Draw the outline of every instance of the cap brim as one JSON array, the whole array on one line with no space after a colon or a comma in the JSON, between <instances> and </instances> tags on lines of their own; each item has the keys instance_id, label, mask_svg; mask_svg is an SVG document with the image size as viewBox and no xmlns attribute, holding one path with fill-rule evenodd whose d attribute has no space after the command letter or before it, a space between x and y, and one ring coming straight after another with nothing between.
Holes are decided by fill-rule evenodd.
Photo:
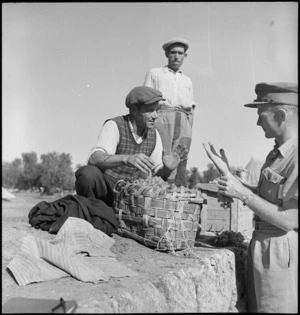
<instances>
[{"instance_id":1,"label":"cap brim","mask_svg":"<svg viewBox=\"0 0 300 315\"><path fill-rule=\"evenodd\" d=\"M185 51L187 51L189 47L189 44L186 43L181 41L175 40L164 44L162 47L165 52L168 48L170 46L174 44L179 44L185 46Z\"/></svg>"},{"instance_id":2,"label":"cap brim","mask_svg":"<svg viewBox=\"0 0 300 315\"><path fill-rule=\"evenodd\" d=\"M157 102L160 101L165 101L166 99L160 97L156 97L152 99L151 100L144 103L146 105L152 104Z\"/></svg>"},{"instance_id":3,"label":"cap brim","mask_svg":"<svg viewBox=\"0 0 300 315\"><path fill-rule=\"evenodd\" d=\"M248 103L244 105L244 107L255 108L257 108L258 104L259 105L269 104L269 102L251 102L253 103Z\"/></svg>"}]
</instances>

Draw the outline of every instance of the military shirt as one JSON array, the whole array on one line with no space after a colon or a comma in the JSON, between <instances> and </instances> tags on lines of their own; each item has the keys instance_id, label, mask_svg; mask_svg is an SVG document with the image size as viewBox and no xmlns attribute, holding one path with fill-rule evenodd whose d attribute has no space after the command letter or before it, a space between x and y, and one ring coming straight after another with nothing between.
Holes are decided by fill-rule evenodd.
<instances>
[{"instance_id":1,"label":"military shirt","mask_svg":"<svg viewBox=\"0 0 300 315\"><path fill-rule=\"evenodd\" d=\"M258 195L268 201L281 207L285 210L298 208L298 138L291 138L281 146L275 145L273 150L267 156L265 163L262 167L257 190Z\"/></svg>"}]
</instances>

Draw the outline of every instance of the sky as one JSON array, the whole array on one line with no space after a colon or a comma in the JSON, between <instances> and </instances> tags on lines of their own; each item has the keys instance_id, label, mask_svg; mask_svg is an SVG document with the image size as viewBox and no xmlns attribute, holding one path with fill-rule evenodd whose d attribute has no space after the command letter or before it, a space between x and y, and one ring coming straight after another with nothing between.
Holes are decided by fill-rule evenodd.
<instances>
[{"instance_id":1,"label":"sky","mask_svg":"<svg viewBox=\"0 0 300 315\"><path fill-rule=\"evenodd\" d=\"M73 166L86 164L89 150L95 145L100 129L106 119L129 113L124 103L126 96L133 87L143 85L146 72L152 68L165 66L167 62L162 46L168 39L179 36L187 39L191 43L181 70L192 79L196 105L191 148L187 168L196 167L202 172L210 162L201 144L211 142L217 150L224 148L231 166L245 166L251 158L262 161L274 145L274 139L266 139L261 128L256 125L257 117L256 109L246 109L243 105L256 99L254 87L259 82L298 82L298 2L191 2L79 3L46 3L2 3L2 161L10 162L26 152L36 152L38 156L49 152L68 153L72 156Z\"/></svg>"}]
</instances>

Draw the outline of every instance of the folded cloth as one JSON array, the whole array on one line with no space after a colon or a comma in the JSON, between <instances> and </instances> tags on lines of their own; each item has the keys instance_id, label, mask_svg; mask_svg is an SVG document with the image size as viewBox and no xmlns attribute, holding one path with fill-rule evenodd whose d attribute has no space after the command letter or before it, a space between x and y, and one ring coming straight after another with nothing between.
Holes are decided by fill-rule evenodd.
<instances>
[{"instance_id":1,"label":"folded cloth","mask_svg":"<svg viewBox=\"0 0 300 315\"><path fill-rule=\"evenodd\" d=\"M88 222L82 219L70 217L66 221L52 242L40 239L31 235L24 237L20 250L17 255L7 266L20 286L24 286L30 283L46 281L57 279L71 275L74 278L84 282L90 282L107 281L112 277L120 277L135 276L139 275L122 264L115 258L115 254L111 252L111 248L115 243L114 239L110 237L103 232L95 228Z\"/></svg>"},{"instance_id":2,"label":"folded cloth","mask_svg":"<svg viewBox=\"0 0 300 315\"><path fill-rule=\"evenodd\" d=\"M100 230L110 236L113 233L117 233L118 223L115 214L114 209L101 200L98 199L88 198L78 195L68 195L53 202L48 202L44 201L40 202L30 210L29 215L28 213L29 222L34 228L45 230L51 233L56 234L67 219L69 217L75 217L83 219L92 224L95 228Z\"/></svg>"}]
</instances>

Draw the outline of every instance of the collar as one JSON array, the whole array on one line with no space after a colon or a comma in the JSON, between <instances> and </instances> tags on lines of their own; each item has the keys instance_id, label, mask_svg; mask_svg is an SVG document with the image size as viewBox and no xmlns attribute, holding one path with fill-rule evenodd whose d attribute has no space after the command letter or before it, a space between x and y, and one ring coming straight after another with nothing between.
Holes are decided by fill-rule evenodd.
<instances>
[{"instance_id":1,"label":"collar","mask_svg":"<svg viewBox=\"0 0 300 315\"><path fill-rule=\"evenodd\" d=\"M279 147L278 148L278 149L280 153L283 157L287 156L296 146L297 148L298 141L298 137L293 137L287 141Z\"/></svg>"},{"instance_id":2,"label":"collar","mask_svg":"<svg viewBox=\"0 0 300 315\"><path fill-rule=\"evenodd\" d=\"M147 132L146 127L142 135L140 136L137 135L134 131L132 123L131 123L130 119L128 119L129 125L130 130L136 140L140 138L144 139L146 136Z\"/></svg>"},{"instance_id":3,"label":"collar","mask_svg":"<svg viewBox=\"0 0 300 315\"><path fill-rule=\"evenodd\" d=\"M166 65L167 66L165 66L162 68L166 70L164 71L168 71L174 73L172 74L182 73L181 69L180 69L176 72L171 69Z\"/></svg>"}]
</instances>

